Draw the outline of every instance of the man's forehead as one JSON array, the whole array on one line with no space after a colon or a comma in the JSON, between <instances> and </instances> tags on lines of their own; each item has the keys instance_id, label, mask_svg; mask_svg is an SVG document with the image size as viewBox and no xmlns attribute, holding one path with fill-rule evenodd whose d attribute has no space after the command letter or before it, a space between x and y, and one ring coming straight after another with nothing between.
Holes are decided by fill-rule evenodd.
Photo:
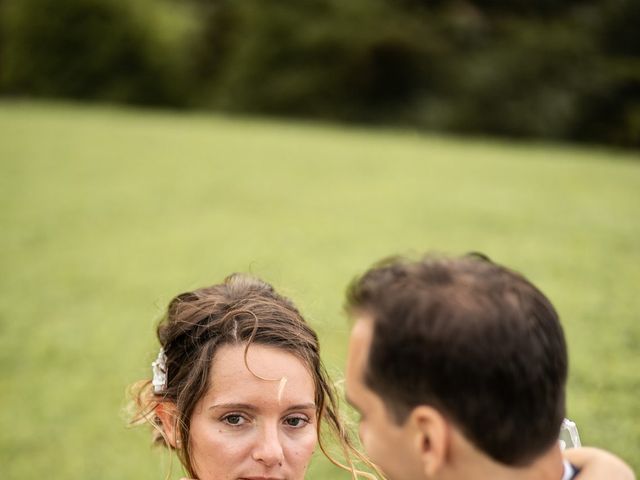
<instances>
[{"instance_id":1,"label":"man's forehead","mask_svg":"<svg viewBox=\"0 0 640 480\"><path fill-rule=\"evenodd\" d=\"M347 360L346 376L347 388L353 387L362 381L362 376L368 355L369 347L371 342L373 330L373 324L370 318L365 316L360 316L355 319L350 335Z\"/></svg>"},{"instance_id":2,"label":"man's forehead","mask_svg":"<svg viewBox=\"0 0 640 480\"><path fill-rule=\"evenodd\" d=\"M371 316L367 314L363 313L355 317L353 327L351 331L351 339L357 342L362 343L367 347L373 335L373 320Z\"/></svg>"},{"instance_id":3,"label":"man's forehead","mask_svg":"<svg viewBox=\"0 0 640 480\"><path fill-rule=\"evenodd\" d=\"M361 410L360 400L363 393L364 382L363 377L371 336L371 323L367 317L358 316L354 320L349 339L349 343L345 376L345 391L346 401L359 411Z\"/></svg>"}]
</instances>

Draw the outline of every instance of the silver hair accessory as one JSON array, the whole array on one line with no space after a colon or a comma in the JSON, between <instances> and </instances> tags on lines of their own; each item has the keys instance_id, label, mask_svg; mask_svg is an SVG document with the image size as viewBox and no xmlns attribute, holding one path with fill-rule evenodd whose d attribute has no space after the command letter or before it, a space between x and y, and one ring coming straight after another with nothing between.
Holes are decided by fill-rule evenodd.
<instances>
[{"instance_id":1,"label":"silver hair accessory","mask_svg":"<svg viewBox=\"0 0 640 480\"><path fill-rule=\"evenodd\" d=\"M567 448L573 448L580 447L581 443L576 424L568 419L565 418L562 423L560 432L559 441L561 449L564 450Z\"/></svg>"},{"instance_id":2,"label":"silver hair accessory","mask_svg":"<svg viewBox=\"0 0 640 480\"><path fill-rule=\"evenodd\" d=\"M163 348L161 348L155 361L151 363L152 368L153 376L152 384L154 393L157 394L161 393L167 386L167 368L166 364L167 358Z\"/></svg>"}]
</instances>

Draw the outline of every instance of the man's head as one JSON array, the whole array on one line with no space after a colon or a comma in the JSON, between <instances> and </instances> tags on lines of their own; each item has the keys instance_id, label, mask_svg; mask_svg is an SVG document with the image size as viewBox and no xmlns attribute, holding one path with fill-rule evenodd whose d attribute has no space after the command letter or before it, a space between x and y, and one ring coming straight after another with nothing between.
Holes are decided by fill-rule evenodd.
<instances>
[{"instance_id":1,"label":"man's head","mask_svg":"<svg viewBox=\"0 0 640 480\"><path fill-rule=\"evenodd\" d=\"M499 464L524 467L551 448L556 441L564 413L564 396L567 373L567 355L564 337L556 312L547 298L525 278L477 254L453 259L428 257L420 261L389 260L376 266L352 283L348 291L347 307L355 320L351 341L347 374L347 387L350 400L362 412L361 433L364 446L391 478L418 478L435 474L446 462L453 442L466 444Z\"/></svg>"}]
</instances>

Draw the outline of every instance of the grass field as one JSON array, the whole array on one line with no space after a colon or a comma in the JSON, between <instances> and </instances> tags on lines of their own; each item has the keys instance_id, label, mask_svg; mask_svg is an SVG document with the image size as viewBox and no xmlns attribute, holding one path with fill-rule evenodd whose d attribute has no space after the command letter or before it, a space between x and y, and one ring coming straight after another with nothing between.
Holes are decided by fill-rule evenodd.
<instances>
[{"instance_id":1,"label":"grass field","mask_svg":"<svg viewBox=\"0 0 640 480\"><path fill-rule=\"evenodd\" d=\"M266 278L295 299L320 333L326 362L338 377L342 367L348 326L341 309L343 289L353 276L384 255L432 250L456 254L476 249L527 274L557 305L567 332L571 361L568 401L569 416L578 423L584 443L609 448L640 470L640 160L634 153L528 143L510 143L277 121L54 104L4 102L0 103L0 369L0 469L3 480L137 479L164 478L167 456L150 448L147 430L127 430L123 412L126 385L149 374L149 364L158 350L153 335L155 324L169 297L181 291L219 281L231 271L249 271ZM318 457L308 477L317 480L345 478Z\"/></svg>"}]
</instances>

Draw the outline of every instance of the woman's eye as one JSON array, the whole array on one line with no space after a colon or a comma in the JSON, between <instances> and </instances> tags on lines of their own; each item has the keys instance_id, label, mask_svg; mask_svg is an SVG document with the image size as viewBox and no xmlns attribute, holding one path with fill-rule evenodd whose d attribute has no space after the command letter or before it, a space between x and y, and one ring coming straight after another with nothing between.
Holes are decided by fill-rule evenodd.
<instances>
[{"instance_id":1,"label":"woman's eye","mask_svg":"<svg viewBox=\"0 0 640 480\"><path fill-rule=\"evenodd\" d=\"M225 416L222 420L226 423L233 426L238 426L243 424L246 423L246 419L242 416L238 414L232 414Z\"/></svg>"},{"instance_id":2,"label":"woman's eye","mask_svg":"<svg viewBox=\"0 0 640 480\"><path fill-rule=\"evenodd\" d=\"M287 417L284 422L287 426L293 427L296 428L300 428L310 422L304 417L300 417L296 416L297 417Z\"/></svg>"}]
</instances>

